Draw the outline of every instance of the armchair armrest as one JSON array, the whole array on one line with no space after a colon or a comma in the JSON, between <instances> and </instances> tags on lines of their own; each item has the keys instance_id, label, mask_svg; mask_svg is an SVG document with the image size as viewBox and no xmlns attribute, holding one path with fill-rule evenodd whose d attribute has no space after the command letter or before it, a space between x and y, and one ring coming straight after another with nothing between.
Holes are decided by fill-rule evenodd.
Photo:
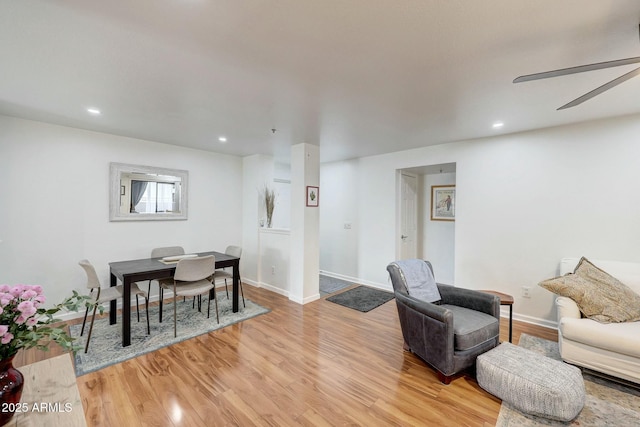
<instances>
[{"instance_id":1,"label":"armchair armrest","mask_svg":"<svg viewBox=\"0 0 640 427\"><path fill-rule=\"evenodd\" d=\"M438 284L438 288L441 295L443 304L447 304L454 305L485 313L500 319L500 298L496 296L479 291L451 286L450 285Z\"/></svg>"},{"instance_id":2,"label":"armchair armrest","mask_svg":"<svg viewBox=\"0 0 640 427\"><path fill-rule=\"evenodd\" d=\"M445 323L450 322L453 326L453 315L451 311L441 306L423 301L402 293L400 292L395 292L395 296L398 301L408 307L422 314L440 322Z\"/></svg>"}]
</instances>

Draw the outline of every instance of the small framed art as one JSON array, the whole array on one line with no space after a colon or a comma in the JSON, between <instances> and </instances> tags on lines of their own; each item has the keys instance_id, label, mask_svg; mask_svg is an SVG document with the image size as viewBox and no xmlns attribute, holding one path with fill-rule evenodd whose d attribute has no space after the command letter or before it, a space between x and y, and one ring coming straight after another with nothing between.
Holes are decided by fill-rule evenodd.
<instances>
[{"instance_id":1,"label":"small framed art","mask_svg":"<svg viewBox=\"0 0 640 427\"><path fill-rule=\"evenodd\" d=\"M308 186L306 187L307 191L306 206L309 207L318 207L319 205L319 187L312 186Z\"/></svg>"},{"instance_id":2,"label":"small framed art","mask_svg":"<svg viewBox=\"0 0 640 427\"><path fill-rule=\"evenodd\" d=\"M431 220L446 221L455 221L455 204L456 200L455 195L455 185L436 185L431 187Z\"/></svg>"}]
</instances>

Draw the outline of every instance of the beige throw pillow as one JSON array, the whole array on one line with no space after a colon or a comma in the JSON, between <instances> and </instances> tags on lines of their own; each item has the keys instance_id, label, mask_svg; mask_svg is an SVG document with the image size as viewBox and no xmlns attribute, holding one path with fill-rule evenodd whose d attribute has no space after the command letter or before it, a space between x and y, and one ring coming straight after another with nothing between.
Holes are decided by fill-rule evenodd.
<instances>
[{"instance_id":1,"label":"beige throw pillow","mask_svg":"<svg viewBox=\"0 0 640 427\"><path fill-rule=\"evenodd\" d=\"M584 316L603 323L614 323L640 320L640 296L617 279L597 267L583 257L576 267L573 274L569 274L540 282L540 286L556 294L570 298L575 301Z\"/></svg>"}]
</instances>

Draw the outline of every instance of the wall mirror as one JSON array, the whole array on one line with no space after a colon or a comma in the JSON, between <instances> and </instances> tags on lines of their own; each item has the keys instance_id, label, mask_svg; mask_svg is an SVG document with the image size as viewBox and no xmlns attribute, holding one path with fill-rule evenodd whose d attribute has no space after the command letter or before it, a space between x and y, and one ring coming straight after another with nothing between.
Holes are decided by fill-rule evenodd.
<instances>
[{"instance_id":1,"label":"wall mirror","mask_svg":"<svg viewBox=\"0 0 640 427\"><path fill-rule=\"evenodd\" d=\"M110 221L163 220L183 220L187 218L188 171L118 163L110 163Z\"/></svg>"}]
</instances>

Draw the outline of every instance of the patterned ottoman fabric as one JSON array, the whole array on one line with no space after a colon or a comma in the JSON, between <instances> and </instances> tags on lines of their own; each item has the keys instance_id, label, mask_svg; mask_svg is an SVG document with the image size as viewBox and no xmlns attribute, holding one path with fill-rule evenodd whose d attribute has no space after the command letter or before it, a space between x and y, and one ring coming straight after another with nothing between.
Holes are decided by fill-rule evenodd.
<instances>
[{"instance_id":1,"label":"patterned ottoman fabric","mask_svg":"<svg viewBox=\"0 0 640 427\"><path fill-rule=\"evenodd\" d=\"M477 380L479 385L488 392L498 397L520 411L533 415L564 421L569 421L575 418L583 408L585 401L585 390L583 378L580 369L562 362L554 360L531 351L505 342L493 349L477 357Z\"/></svg>"}]
</instances>

